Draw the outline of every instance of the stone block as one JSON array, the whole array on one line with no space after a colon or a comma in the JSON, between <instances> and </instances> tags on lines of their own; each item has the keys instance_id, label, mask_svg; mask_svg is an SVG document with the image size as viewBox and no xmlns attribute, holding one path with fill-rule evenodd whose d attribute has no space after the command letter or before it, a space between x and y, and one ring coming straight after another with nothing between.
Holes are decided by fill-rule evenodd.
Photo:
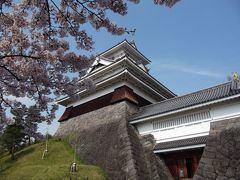
<instances>
[{"instance_id":1,"label":"stone block","mask_svg":"<svg viewBox=\"0 0 240 180\"><path fill-rule=\"evenodd\" d=\"M209 165L205 165L203 170L206 171L214 173L215 171L214 166Z\"/></svg>"},{"instance_id":2,"label":"stone block","mask_svg":"<svg viewBox=\"0 0 240 180\"><path fill-rule=\"evenodd\" d=\"M223 148L219 151L224 157L228 157L230 154L229 149L225 148L221 147Z\"/></svg>"},{"instance_id":3,"label":"stone block","mask_svg":"<svg viewBox=\"0 0 240 180\"><path fill-rule=\"evenodd\" d=\"M215 159L208 158L207 156L206 158L202 157L200 163L207 164L208 165L212 165L214 160Z\"/></svg>"},{"instance_id":4,"label":"stone block","mask_svg":"<svg viewBox=\"0 0 240 180\"><path fill-rule=\"evenodd\" d=\"M239 160L234 159L230 161L230 167L235 168L237 168L238 167L240 163Z\"/></svg>"},{"instance_id":5,"label":"stone block","mask_svg":"<svg viewBox=\"0 0 240 180\"><path fill-rule=\"evenodd\" d=\"M228 180L228 178L224 176L217 176L216 180Z\"/></svg>"},{"instance_id":6,"label":"stone block","mask_svg":"<svg viewBox=\"0 0 240 180\"><path fill-rule=\"evenodd\" d=\"M235 176L235 168L229 167L228 168L226 172L226 176L229 178L231 178Z\"/></svg>"},{"instance_id":7,"label":"stone block","mask_svg":"<svg viewBox=\"0 0 240 180\"><path fill-rule=\"evenodd\" d=\"M205 159L206 157L212 159L214 159L216 155L216 153L212 152L205 151L204 154Z\"/></svg>"},{"instance_id":8,"label":"stone block","mask_svg":"<svg viewBox=\"0 0 240 180\"><path fill-rule=\"evenodd\" d=\"M216 151L216 146L206 146L204 150L208 152L210 152L215 153Z\"/></svg>"},{"instance_id":9,"label":"stone block","mask_svg":"<svg viewBox=\"0 0 240 180\"><path fill-rule=\"evenodd\" d=\"M216 176L216 174L212 172L206 171L204 171L203 176L209 179L214 180L215 180Z\"/></svg>"},{"instance_id":10,"label":"stone block","mask_svg":"<svg viewBox=\"0 0 240 180\"><path fill-rule=\"evenodd\" d=\"M220 160L225 158L225 156L220 152L216 152L216 159L220 159Z\"/></svg>"},{"instance_id":11,"label":"stone block","mask_svg":"<svg viewBox=\"0 0 240 180\"><path fill-rule=\"evenodd\" d=\"M199 175L195 175L193 179L194 180L205 180L205 178Z\"/></svg>"},{"instance_id":12,"label":"stone block","mask_svg":"<svg viewBox=\"0 0 240 180\"><path fill-rule=\"evenodd\" d=\"M235 159L239 161L240 159L240 153L235 153L233 152L231 156L231 157L234 161ZM236 152L240 152L240 149L235 149Z\"/></svg>"},{"instance_id":13,"label":"stone block","mask_svg":"<svg viewBox=\"0 0 240 180\"><path fill-rule=\"evenodd\" d=\"M240 178L240 171L237 171L235 175L236 180L239 180Z\"/></svg>"},{"instance_id":14,"label":"stone block","mask_svg":"<svg viewBox=\"0 0 240 180\"><path fill-rule=\"evenodd\" d=\"M228 167L229 165L230 160L225 158L226 159L222 159L221 163L221 167Z\"/></svg>"}]
</instances>

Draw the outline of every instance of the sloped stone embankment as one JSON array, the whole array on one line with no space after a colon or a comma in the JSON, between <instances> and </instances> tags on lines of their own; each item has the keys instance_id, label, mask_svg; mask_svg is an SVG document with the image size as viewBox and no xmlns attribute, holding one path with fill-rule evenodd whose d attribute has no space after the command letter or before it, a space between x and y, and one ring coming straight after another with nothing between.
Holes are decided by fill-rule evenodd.
<instances>
[{"instance_id":1,"label":"sloped stone embankment","mask_svg":"<svg viewBox=\"0 0 240 180\"><path fill-rule=\"evenodd\" d=\"M62 123L55 135L61 138L67 139L72 145L77 144L77 152L85 163L97 165L103 168L107 173L110 179L119 180L145 180L170 179L168 170L160 159L158 159L152 151L153 142L151 137L140 138L134 127L129 124L127 120L129 116L137 111L137 107L127 102L123 101L97 110L68 120Z\"/></svg>"}]
</instances>

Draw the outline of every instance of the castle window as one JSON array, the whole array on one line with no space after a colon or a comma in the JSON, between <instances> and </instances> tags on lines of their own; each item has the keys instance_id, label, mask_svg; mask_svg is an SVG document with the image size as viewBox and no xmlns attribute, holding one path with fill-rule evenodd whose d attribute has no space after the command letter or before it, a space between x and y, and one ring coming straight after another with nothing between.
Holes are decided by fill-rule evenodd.
<instances>
[{"instance_id":1,"label":"castle window","mask_svg":"<svg viewBox=\"0 0 240 180\"><path fill-rule=\"evenodd\" d=\"M184 115L186 116L177 117L169 119L164 119L153 123L153 130L168 128L175 126L177 126L185 124L197 122L202 120L206 120L211 118L210 113L209 111L202 111L204 112L200 112L192 114Z\"/></svg>"}]
</instances>

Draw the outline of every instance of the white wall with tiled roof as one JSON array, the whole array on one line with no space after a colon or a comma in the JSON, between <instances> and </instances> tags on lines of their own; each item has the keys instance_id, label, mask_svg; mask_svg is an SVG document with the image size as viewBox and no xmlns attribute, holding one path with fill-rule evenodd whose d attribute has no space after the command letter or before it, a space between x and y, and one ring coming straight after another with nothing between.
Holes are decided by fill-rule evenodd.
<instances>
[{"instance_id":1,"label":"white wall with tiled roof","mask_svg":"<svg viewBox=\"0 0 240 180\"><path fill-rule=\"evenodd\" d=\"M150 120L135 124L138 130L141 135L152 134L154 137L157 143L177 140L190 138L195 137L208 135L210 128L210 123L214 121L219 121L236 117L240 117L240 103L239 99L234 99L236 100L227 101L223 103L216 104L202 108L195 109L190 111L179 113L173 116L166 116Z\"/></svg>"}]
</instances>

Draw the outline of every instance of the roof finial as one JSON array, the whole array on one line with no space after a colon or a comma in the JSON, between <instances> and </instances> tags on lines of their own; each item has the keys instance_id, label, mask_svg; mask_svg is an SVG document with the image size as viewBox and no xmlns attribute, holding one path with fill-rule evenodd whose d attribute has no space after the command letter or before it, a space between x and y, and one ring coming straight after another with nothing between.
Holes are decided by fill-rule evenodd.
<instances>
[{"instance_id":1,"label":"roof finial","mask_svg":"<svg viewBox=\"0 0 240 180\"><path fill-rule=\"evenodd\" d=\"M231 89L234 90L239 90L240 89L240 85L239 76L237 72L234 72L232 76L232 80Z\"/></svg>"},{"instance_id":2,"label":"roof finial","mask_svg":"<svg viewBox=\"0 0 240 180\"><path fill-rule=\"evenodd\" d=\"M237 72L234 72L233 75L233 81L239 81L239 76Z\"/></svg>"},{"instance_id":3,"label":"roof finial","mask_svg":"<svg viewBox=\"0 0 240 180\"><path fill-rule=\"evenodd\" d=\"M131 35L131 39L130 42L134 42L134 38L136 30L136 28L132 29L134 30L129 30L125 29L125 32L129 35Z\"/></svg>"}]
</instances>

